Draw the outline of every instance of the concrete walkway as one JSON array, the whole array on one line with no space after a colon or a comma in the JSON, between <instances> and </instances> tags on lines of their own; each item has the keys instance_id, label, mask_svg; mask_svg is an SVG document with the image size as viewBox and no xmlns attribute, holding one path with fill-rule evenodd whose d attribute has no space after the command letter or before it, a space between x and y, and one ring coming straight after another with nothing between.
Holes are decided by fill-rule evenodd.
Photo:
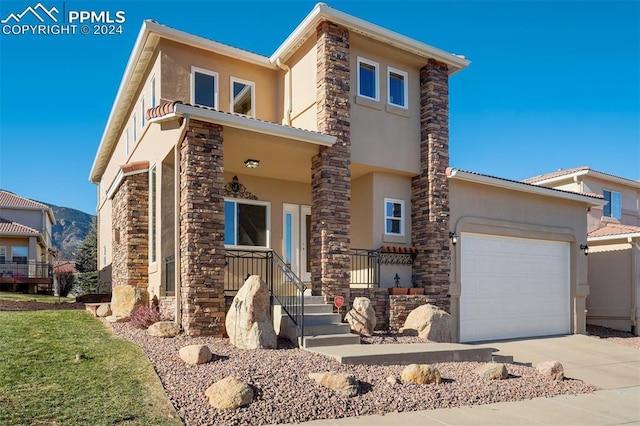
<instances>
[{"instance_id":1,"label":"concrete walkway","mask_svg":"<svg viewBox=\"0 0 640 426\"><path fill-rule=\"evenodd\" d=\"M498 349L497 355L513 356L514 362L535 365L541 361L557 360L563 363L566 377L582 380L604 389L591 394L562 396L513 402L505 402L479 406L397 413L389 413L383 416L367 416L350 418L312 421L304 424L321 426L338 425L400 425L404 426L433 424L446 425L586 425L640 425L640 350L624 346L593 337L578 335L499 342L488 342L473 346ZM402 345L396 345L400 353Z\"/></svg>"}]
</instances>

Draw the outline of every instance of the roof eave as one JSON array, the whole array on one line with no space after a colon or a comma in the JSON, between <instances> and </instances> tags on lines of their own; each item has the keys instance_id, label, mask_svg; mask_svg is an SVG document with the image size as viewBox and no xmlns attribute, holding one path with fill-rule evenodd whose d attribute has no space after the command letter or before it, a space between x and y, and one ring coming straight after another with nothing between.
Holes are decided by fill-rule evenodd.
<instances>
[{"instance_id":1,"label":"roof eave","mask_svg":"<svg viewBox=\"0 0 640 426\"><path fill-rule=\"evenodd\" d=\"M315 31L318 24L324 20L334 22L347 28L352 31L423 57L436 59L448 65L449 75L463 69L471 63L463 58L389 30L361 19L332 8L323 3L318 3L314 8L287 38L273 54L270 59L274 63L278 58L285 60L294 53L297 48Z\"/></svg>"},{"instance_id":2,"label":"roof eave","mask_svg":"<svg viewBox=\"0 0 640 426\"><path fill-rule=\"evenodd\" d=\"M589 242L614 241L612 240L629 239L640 238L640 232L638 233L630 233L610 235L606 236L594 237L588 237L587 240Z\"/></svg>"}]
</instances>

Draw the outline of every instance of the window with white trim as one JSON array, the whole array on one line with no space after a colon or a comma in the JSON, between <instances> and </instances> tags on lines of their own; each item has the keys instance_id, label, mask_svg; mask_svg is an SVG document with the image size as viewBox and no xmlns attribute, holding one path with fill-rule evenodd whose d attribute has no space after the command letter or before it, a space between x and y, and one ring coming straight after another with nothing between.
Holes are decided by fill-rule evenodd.
<instances>
[{"instance_id":1,"label":"window with white trim","mask_svg":"<svg viewBox=\"0 0 640 426\"><path fill-rule=\"evenodd\" d=\"M230 80L231 84L231 100L230 111L236 113L254 117L255 105L255 86L253 82L240 79L232 76Z\"/></svg>"},{"instance_id":2,"label":"window with white trim","mask_svg":"<svg viewBox=\"0 0 640 426\"><path fill-rule=\"evenodd\" d=\"M357 75L357 95L377 101L379 100L379 63L361 57L357 57L357 66L358 70Z\"/></svg>"},{"instance_id":3,"label":"window with white trim","mask_svg":"<svg viewBox=\"0 0 640 426\"><path fill-rule=\"evenodd\" d=\"M136 114L133 114L133 119L132 117L133 124L132 122L133 130L133 142L136 143L137 139L137 127Z\"/></svg>"},{"instance_id":4,"label":"window with white trim","mask_svg":"<svg viewBox=\"0 0 640 426\"><path fill-rule=\"evenodd\" d=\"M262 247L267 249L270 245L270 204L266 202L236 199L225 199L225 245L232 246Z\"/></svg>"},{"instance_id":5,"label":"window with white trim","mask_svg":"<svg viewBox=\"0 0 640 426\"><path fill-rule=\"evenodd\" d=\"M191 104L208 107L218 109L218 73L208 70L192 66L191 71Z\"/></svg>"},{"instance_id":6,"label":"window with white trim","mask_svg":"<svg viewBox=\"0 0 640 426\"><path fill-rule=\"evenodd\" d=\"M13 246L12 249L12 262L18 263L21 264L26 264L28 261L28 247L26 246Z\"/></svg>"},{"instance_id":7,"label":"window with white trim","mask_svg":"<svg viewBox=\"0 0 640 426\"><path fill-rule=\"evenodd\" d=\"M0 246L0 264L2 264L6 263L6 256L7 252L6 250L6 246Z\"/></svg>"},{"instance_id":8,"label":"window with white trim","mask_svg":"<svg viewBox=\"0 0 640 426\"><path fill-rule=\"evenodd\" d=\"M607 203L603 208L603 214L605 217L609 217L617 219L622 219L621 210L621 196L619 192L607 190L603 191L604 198Z\"/></svg>"},{"instance_id":9,"label":"window with white trim","mask_svg":"<svg viewBox=\"0 0 640 426\"><path fill-rule=\"evenodd\" d=\"M386 198L384 199L385 209L385 235L404 236L405 209L404 200Z\"/></svg>"},{"instance_id":10,"label":"window with white trim","mask_svg":"<svg viewBox=\"0 0 640 426\"><path fill-rule=\"evenodd\" d=\"M107 264L107 250L106 245L103 245L102 248L102 267L105 267Z\"/></svg>"},{"instance_id":11,"label":"window with white trim","mask_svg":"<svg viewBox=\"0 0 640 426\"><path fill-rule=\"evenodd\" d=\"M143 129L145 125L145 99L144 94L141 98L140 104L141 106L141 129Z\"/></svg>"},{"instance_id":12,"label":"window with white trim","mask_svg":"<svg viewBox=\"0 0 640 426\"><path fill-rule=\"evenodd\" d=\"M149 263L155 263L157 259L157 246L156 242L157 236L157 223L156 204L157 194L156 190L157 186L156 177L157 175L156 170L156 164L149 168Z\"/></svg>"},{"instance_id":13,"label":"window with white trim","mask_svg":"<svg viewBox=\"0 0 640 426\"><path fill-rule=\"evenodd\" d=\"M407 109L408 105L407 101L408 97L408 73L388 66L387 70L388 104L398 107Z\"/></svg>"},{"instance_id":14,"label":"window with white trim","mask_svg":"<svg viewBox=\"0 0 640 426\"><path fill-rule=\"evenodd\" d=\"M153 76L150 83L151 87L151 108L154 108L156 105L156 81L155 76Z\"/></svg>"}]
</instances>

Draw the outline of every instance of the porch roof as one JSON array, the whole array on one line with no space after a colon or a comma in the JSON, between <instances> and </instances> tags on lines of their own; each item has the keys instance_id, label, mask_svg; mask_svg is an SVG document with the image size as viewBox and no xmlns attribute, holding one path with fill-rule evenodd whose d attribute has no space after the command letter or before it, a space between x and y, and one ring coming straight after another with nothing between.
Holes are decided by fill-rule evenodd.
<instances>
[{"instance_id":1,"label":"porch roof","mask_svg":"<svg viewBox=\"0 0 640 426\"><path fill-rule=\"evenodd\" d=\"M588 233L588 241L591 242L613 240L617 239L634 238L640 237L640 226L634 226L615 223L606 223L605 225Z\"/></svg>"},{"instance_id":2,"label":"porch roof","mask_svg":"<svg viewBox=\"0 0 640 426\"><path fill-rule=\"evenodd\" d=\"M35 236L40 235L39 231L35 229L11 220L0 217L0 236Z\"/></svg>"}]
</instances>

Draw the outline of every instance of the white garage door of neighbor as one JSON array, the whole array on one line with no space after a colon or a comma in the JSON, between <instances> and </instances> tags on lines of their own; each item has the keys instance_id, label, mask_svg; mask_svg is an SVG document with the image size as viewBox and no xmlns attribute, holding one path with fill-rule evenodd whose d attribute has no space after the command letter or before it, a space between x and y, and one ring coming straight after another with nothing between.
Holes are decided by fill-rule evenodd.
<instances>
[{"instance_id":1,"label":"white garage door of neighbor","mask_svg":"<svg viewBox=\"0 0 640 426\"><path fill-rule=\"evenodd\" d=\"M466 342L561 334L568 334L570 330L570 251L568 243L463 233L460 238L461 258L460 333L460 342Z\"/></svg>"}]
</instances>

